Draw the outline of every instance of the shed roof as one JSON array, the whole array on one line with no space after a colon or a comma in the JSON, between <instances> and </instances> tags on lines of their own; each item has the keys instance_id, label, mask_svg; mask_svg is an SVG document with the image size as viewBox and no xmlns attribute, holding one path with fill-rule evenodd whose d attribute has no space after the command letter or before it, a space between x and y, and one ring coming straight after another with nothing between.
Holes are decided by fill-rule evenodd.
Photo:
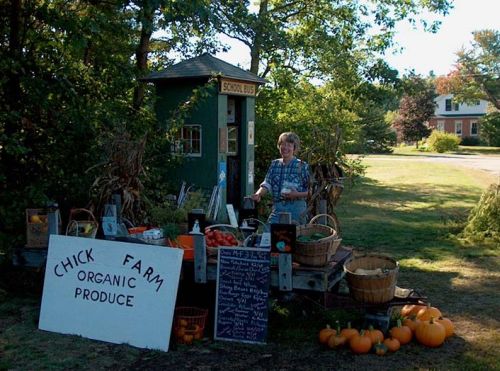
<instances>
[{"instance_id":1,"label":"shed roof","mask_svg":"<svg viewBox=\"0 0 500 371\"><path fill-rule=\"evenodd\" d=\"M223 77L252 82L259 84L263 84L267 82L266 80L250 72L230 64L207 53L205 53L197 57L191 58L178 63L171 66L162 71L154 72L143 78L140 80L154 82L161 80L180 79L210 77L215 74L219 74Z\"/></svg>"}]
</instances>

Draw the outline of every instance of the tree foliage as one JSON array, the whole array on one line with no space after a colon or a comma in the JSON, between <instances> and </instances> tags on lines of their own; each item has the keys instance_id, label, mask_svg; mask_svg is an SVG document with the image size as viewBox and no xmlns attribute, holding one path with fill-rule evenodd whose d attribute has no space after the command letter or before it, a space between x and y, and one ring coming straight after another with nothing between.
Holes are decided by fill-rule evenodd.
<instances>
[{"instance_id":1,"label":"tree foliage","mask_svg":"<svg viewBox=\"0 0 500 371\"><path fill-rule=\"evenodd\" d=\"M472 102L482 99L486 100L494 107L498 110L500 109L500 31L496 30L481 30L473 33L473 41L469 48L464 48L457 53L456 69L446 76L436 79L436 83L437 91L441 94L454 94L454 99L463 102Z\"/></svg>"},{"instance_id":2,"label":"tree foliage","mask_svg":"<svg viewBox=\"0 0 500 371\"><path fill-rule=\"evenodd\" d=\"M417 76L412 76L405 82L405 93L400 101L398 115L393 125L402 139L406 141L418 141L430 134L430 131L425 124L434 113L435 108L435 104L434 100L436 96L433 84L429 81Z\"/></svg>"},{"instance_id":3,"label":"tree foliage","mask_svg":"<svg viewBox=\"0 0 500 371\"><path fill-rule=\"evenodd\" d=\"M90 198L89 189L107 160L108 149L115 138L122 135L132 141L145 138L143 172L138 172L140 183L153 197L162 198L163 177L160 165L169 162L167 136L163 128L158 127L153 110L153 91L139 79L149 71L171 65L176 54L184 58L225 48L217 36L220 31L244 42L249 48L252 59L251 70L269 78L270 84L264 88L258 98L257 147L259 161L274 157L275 141L280 131L295 130L304 137L305 149L318 142L310 129L316 127L327 136L340 134L347 142L367 140L384 131L381 125L384 109L393 107L398 81L397 73L374 55L390 46L395 23L406 18L414 18L424 9L446 15L450 1L349 1L263 0L259 2L257 11L253 11L248 0L199 0L189 1L167 0L121 0L99 1L77 0L9 0L0 7L0 184L0 220L5 221L1 235L11 246L22 242L23 210L28 207L41 206L49 199L57 200L63 211L75 206L85 206ZM312 76L325 83L320 87L309 82ZM339 159L346 147L339 142ZM379 31L370 31L372 22Z\"/></svg>"}]
</instances>

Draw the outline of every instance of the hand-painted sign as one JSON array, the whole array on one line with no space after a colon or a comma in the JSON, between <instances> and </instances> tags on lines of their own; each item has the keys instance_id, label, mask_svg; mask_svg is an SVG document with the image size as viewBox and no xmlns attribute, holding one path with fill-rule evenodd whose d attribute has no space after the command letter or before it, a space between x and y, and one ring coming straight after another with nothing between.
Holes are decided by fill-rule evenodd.
<instances>
[{"instance_id":1,"label":"hand-painted sign","mask_svg":"<svg viewBox=\"0 0 500 371\"><path fill-rule=\"evenodd\" d=\"M268 312L268 295L270 275L270 254L268 249L248 248L219 248L217 281L215 327L215 339L254 343L264 343L267 336Z\"/></svg>"},{"instance_id":2,"label":"hand-painted sign","mask_svg":"<svg viewBox=\"0 0 500 371\"><path fill-rule=\"evenodd\" d=\"M124 343L143 348L168 350L182 259L182 249L64 236L51 235L49 245L39 325L39 329L67 334L74 334L93 339L106 341L119 344Z\"/></svg>"},{"instance_id":3,"label":"hand-painted sign","mask_svg":"<svg viewBox=\"0 0 500 371\"><path fill-rule=\"evenodd\" d=\"M242 95L247 96L255 96L256 94L257 85L254 83L248 83L240 81L225 79L220 79L220 94Z\"/></svg>"}]
</instances>

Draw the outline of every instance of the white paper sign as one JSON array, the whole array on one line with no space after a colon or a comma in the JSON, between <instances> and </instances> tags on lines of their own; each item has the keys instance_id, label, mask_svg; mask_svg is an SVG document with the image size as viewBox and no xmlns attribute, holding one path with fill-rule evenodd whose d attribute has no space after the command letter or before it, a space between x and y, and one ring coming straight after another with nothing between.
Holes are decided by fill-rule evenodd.
<instances>
[{"instance_id":1,"label":"white paper sign","mask_svg":"<svg viewBox=\"0 0 500 371\"><path fill-rule=\"evenodd\" d=\"M255 130L255 126L254 121L248 121L248 145L254 145L255 138L254 134Z\"/></svg>"},{"instance_id":2,"label":"white paper sign","mask_svg":"<svg viewBox=\"0 0 500 371\"><path fill-rule=\"evenodd\" d=\"M227 204L226 207L230 224L232 226L236 228L238 227L238 224L234 208L235 207L231 204Z\"/></svg>"},{"instance_id":3,"label":"white paper sign","mask_svg":"<svg viewBox=\"0 0 500 371\"><path fill-rule=\"evenodd\" d=\"M124 342L137 347L164 350L168 350L183 254L181 249L56 235L50 235L39 325L40 329L59 333L80 335L88 338L120 344Z\"/></svg>"}]
</instances>

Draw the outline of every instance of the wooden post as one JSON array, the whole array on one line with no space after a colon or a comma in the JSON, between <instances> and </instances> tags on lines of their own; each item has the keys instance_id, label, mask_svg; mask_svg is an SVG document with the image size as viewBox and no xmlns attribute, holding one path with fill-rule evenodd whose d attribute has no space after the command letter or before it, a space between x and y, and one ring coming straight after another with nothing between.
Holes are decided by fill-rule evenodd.
<instances>
[{"instance_id":1,"label":"wooden post","mask_svg":"<svg viewBox=\"0 0 500 371\"><path fill-rule=\"evenodd\" d=\"M292 278L292 254L288 253L279 253L279 263L278 267L279 279L279 289L282 291L292 291L293 287ZM280 224L291 224L291 214L287 212L279 213L279 220Z\"/></svg>"},{"instance_id":2,"label":"wooden post","mask_svg":"<svg viewBox=\"0 0 500 371\"><path fill-rule=\"evenodd\" d=\"M327 203L326 199L320 199L318 207L318 214L327 214ZM328 225L327 224L327 218L324 216L323 216L318 219L318 224Z\"/></svg>"},{"instance_id":3,"label":"wooden post","mask_svg":"<svg viewBox=\"0 0 500 371\"><path fill-rule=\"evenodd\" d=\"M49 235L54 234L54 235L58 235L59 233L60 215L57 202L49 206L48 219L48 231Z\"/></svg>"},{"instance_id":4,"label":"wooden post","mask_svg":"<svg viewBox=\"0 0 500 371\"><path fill-rule=\"evenodd\" d=\"M203 233L197 233L189 232L193 236L194 248L194 279L196 283L207 283L207 257L206 252L205 237Z\"/></svg>"}]
</instances>

